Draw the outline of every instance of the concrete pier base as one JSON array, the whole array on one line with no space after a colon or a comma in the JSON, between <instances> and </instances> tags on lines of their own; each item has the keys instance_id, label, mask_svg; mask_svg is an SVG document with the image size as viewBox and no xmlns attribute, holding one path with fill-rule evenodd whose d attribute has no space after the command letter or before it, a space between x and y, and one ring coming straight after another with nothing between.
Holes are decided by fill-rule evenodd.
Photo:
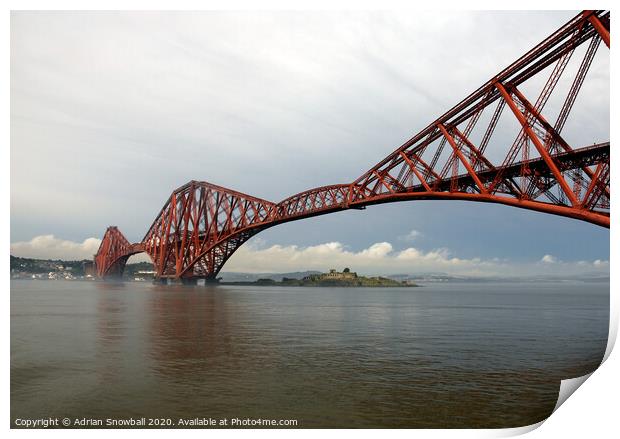
<instances>
[{"instance_id":1,"label":"concrete pier base","mask_svg":"<svg viewBox=\"0 0 620 439\"><path fill-rule=\"evenodd\" d=\"M153 281L154 284L163 285L188 285L190 286L199 285L210 286L219 284L219 279L213 278L185 277L187 278L167 278L155 278Z\"/></svg>"},{"instance_id":2,"label":"concrete pier base","mask_svg":"<svg viewBox=\"0 0 620 439\"><path fill-rule=\"evenodd\" d=\"M197 283L197 278L169 278L168 280L168 284L171 285L196 285Z\"/></svg>"}]
</instances>

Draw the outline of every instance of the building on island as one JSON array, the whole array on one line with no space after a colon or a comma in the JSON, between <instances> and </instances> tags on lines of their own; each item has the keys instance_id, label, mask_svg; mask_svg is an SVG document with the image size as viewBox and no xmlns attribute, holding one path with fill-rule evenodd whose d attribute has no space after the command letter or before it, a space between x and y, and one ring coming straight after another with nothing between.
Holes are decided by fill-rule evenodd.
<instances>
[{"instance_id":1,"label":"building on island","mask_svg":"<svg viewBox=\"0 0 620 439\"><path fill-rule=\"evenodd\" d=\"M309 281L332 280L342 280L355 279L358 277L356 272L351 272L349 268L345 268L342 272L339 272L335 269L330 269L329 273L314 274L307 276L302 279L304 281Z\"/></svg>"}]
</instances>

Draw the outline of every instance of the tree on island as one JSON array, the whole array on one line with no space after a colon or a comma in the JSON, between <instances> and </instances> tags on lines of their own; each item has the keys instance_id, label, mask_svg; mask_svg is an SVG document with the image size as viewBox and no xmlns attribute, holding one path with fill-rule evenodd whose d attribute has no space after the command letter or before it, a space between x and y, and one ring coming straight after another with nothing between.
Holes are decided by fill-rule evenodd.
<instances>
[{"instance_id":1,"label":"tree on island","mask_svg":"<svg viewBox=\"0 0 620 439\"><path fill-rule=\"evenodd\" d=\"M349 273L350 271L350 270L347 266L345 269L344 267L343 273Z\"/></svg>"}]
</instances>

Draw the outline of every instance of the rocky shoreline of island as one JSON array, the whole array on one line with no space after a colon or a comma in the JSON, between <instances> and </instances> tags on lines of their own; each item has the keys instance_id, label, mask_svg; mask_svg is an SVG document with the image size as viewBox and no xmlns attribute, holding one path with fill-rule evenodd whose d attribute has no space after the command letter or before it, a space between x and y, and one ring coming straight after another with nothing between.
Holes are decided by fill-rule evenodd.
<instances>
[{"instance_id":1,"label":"rocky shoreline of island","mask_svg":"<svg viewBox=\"0 0 620 439\"><path fill-rule=\"evenodd\" d=\"M328 273L311 274L300 279L283 277L281 282L270 278L264 278L253 281L220 281L220 285L259 286L309 287L396 287L400 288L407 287L419 287L419 285L409 281L399 281L385 277L378 276L372 277L361 276L346 267L341 273L332 268Z\"/></svg>"}]
</instances>

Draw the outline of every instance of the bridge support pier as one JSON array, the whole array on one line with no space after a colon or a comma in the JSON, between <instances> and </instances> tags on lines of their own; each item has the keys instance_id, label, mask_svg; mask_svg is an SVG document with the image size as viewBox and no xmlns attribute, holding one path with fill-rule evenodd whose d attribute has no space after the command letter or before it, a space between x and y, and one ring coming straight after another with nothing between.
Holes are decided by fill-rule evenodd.
<instances>
[{"instance_id":1,"label":"bridge support pier","mask_svg":"<svg viewBox=\"0 0 620 439\"><path fill-rule=\"evenodd\" d=\"M168 285L197 285L198 278L193 277L181 278L162 277L154 279L153 283L157 284Z\"/></svg>"}]
</instances>

